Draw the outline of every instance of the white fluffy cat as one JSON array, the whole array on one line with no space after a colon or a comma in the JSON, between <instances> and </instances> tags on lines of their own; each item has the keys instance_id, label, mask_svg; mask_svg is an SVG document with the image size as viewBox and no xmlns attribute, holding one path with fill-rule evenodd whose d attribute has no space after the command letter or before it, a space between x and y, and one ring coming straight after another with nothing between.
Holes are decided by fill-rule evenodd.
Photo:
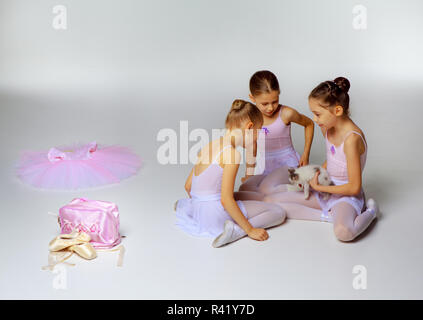
<instances>
[{"instance_id":1,"label":"white fluffy cat","mask_svg":"<svg viewBox=\"0 0 423 320\"><path fill-rule=\"evenodd\" d=\"M305 200L309 198L309 189L310 187L309 182L314 176L316 172L320 171L318 178L319 184L327 186L335 184L331 180L329 175L326 169L318 165L311 165L313 164L296 168L290 167L288 168L289 174L289 178L290 184L287 185L287 191L304 191ZM328 193L323 193L323 199L326 200L329 198L330 194Z\"/></svg>"}]
</instances>

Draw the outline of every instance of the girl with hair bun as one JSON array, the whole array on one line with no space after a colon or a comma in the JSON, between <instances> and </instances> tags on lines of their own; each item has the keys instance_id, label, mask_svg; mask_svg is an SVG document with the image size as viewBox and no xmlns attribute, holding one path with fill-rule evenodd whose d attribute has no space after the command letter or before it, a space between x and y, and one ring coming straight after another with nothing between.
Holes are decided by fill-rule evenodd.
<instances>
[{"instance_id":1,"label":"girl with hair bun","mask_svg":"<svg viewBox=\"0 0 423 320\"><path fill-rule=\"evenodd\" d=\"M335 236L341 241L351 241L364 231L377 216L378 207L374 199L369 199L365 205L365 197L362 186L362 173L365 166L367 153L367 143L362 131L351 119L349 115L349 94L350 82L345 77L339 77L331 81L326 81L321 83L310 92L309 99L309 107L314 116L313 120L320 127L326 142L326 160L322 166L326 168L335 185L331 186L319 185L317 172L310 184L314 191L307 201L301 192L287 192L284 184L274 185L265 196L264 201L278 204L287 211L288 218L308 220L317 220L333 222ZM318 192L331 193L329 200L324 201Z\"/></svg>"},{"instance_id":2,"label":"girl with hair bun","mask_svg":"<svg viewBox=\"0 0 423 320\"><path fill-rule=\"evenodd\" d=\"M241 100L235 100L226 118L225 126L227 130L224 136L211 142L200 150L197 162L190 173L184 186L190 198L178 200L175 205L176 215L178 220L176 224L184 231L194 236L207 237L216 237L212 243L213 247L219 247L247 236L255 240L263 241L268 239L268 235L265 229L283 223L286 216L285 211L278 205L255 200L241 201L235 201L234 189L235 181L241 158L241 153L235 148L255 144L257 139L257 131L261 130L263 118L259 110L251 103ZM257 199L262 200L264 195L258 193Z\"/></svg>"}]
</instances>

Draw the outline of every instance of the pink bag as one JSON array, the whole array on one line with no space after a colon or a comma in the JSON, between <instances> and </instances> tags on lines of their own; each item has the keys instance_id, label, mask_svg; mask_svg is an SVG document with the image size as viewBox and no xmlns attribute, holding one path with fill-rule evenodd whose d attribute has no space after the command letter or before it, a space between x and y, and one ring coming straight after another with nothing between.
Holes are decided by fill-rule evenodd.
<instances>
[{"instance_id":1,"label":"pink bag","mask_svg":"<svg viewBox=\"0 0 423 320\"><path fill-rule=\"evenodd\" d=\"M121 237L119 233L119 212L116 204L110 202L95 200L90 200L83 198L75 198L68 204L59 209L59 216L58 218L61 229L61 234L69 234L75 229L87 233L91 238L90 242L95 248L104 249L112 248L121 242Z\"/></svg>"}]
</instances>

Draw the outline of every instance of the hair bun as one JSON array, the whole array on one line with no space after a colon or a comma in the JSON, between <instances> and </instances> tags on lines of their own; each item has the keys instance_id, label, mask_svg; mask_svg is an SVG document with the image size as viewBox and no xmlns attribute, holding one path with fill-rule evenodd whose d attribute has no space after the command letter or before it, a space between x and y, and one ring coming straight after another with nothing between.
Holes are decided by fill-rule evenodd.
<instances>
[{"instance_id":1,"label":"hair bun","mask_svg":"<svg viewBox=\"0 0 423 320\"><path fill-rule=\"evenodd\" d=\"M350 83L348 79L343 77L338 77L332 81L345 93L348 93L350 87Z\"/></svg>"},{"instance_id":2,"label":"hair bun","mask_svg":"<svg viewBox=\"0 0 423 320\"><path fill-rule=\"evenodd\" d=\"M234 101L232 105L231 110L239 110L245 105L245 101L238 99L234 100Z\"/></svg>"}]
</instances>

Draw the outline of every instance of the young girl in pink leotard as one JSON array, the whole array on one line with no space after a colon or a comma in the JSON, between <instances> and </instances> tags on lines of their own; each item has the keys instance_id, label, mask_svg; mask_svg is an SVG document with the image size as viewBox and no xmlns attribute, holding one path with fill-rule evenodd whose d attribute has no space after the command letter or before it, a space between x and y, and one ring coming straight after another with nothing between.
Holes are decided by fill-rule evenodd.
<instances>
[{"instance_id":1,"label":"young girl in pink leotard","mask_svg":"<svg viewBox=\"0 0 423 320\"><path fill-rule=\"evenodd\" d=\"M234 187L236 175L240 164L241 155L236 148L250 146L256 143L258 134L263 122L262 116L257 108L253 104L240 100L235 100L226 120L226 126L227 130L224 136L211 142L200 151L198 162L191 171L185 185L189 198L177 200L176 207L177 225L186 232L195 236L216 237L212 245L217 248L239 239L247 235L251 238L257 240L266 240L269 234L263 229L281 224L285 219L286 215L284 210L278 205L255 200L241 201L235 201ZM252 130L254 135L249 134Z\"/></svg>"},{"instance_id":2,"label":"young girl in pink leotard","mask_svg":"<svg viewBox=\"0 0 423 320\"><path fill-rule=\"evenodd\" d=\"M287 167L296 167L308 164L309 160L309 155L314 132L314 125L311 119L299 113L294 108L279 104L279 100L280 90L278 81L275 75L269 71L258 71L250 78L250 92L249 97L256 105L262 114L264 119L262 138L264 138L265 152L259 156L265 159L258 161L259 164L264 163L264 167L259 165L256 171L256 175L248 174L249 164L247 161L247 171L246 175L242 180L243 184L239 188L240 191L260 191L260 185L264 177L272 173L275 179L284 181L288 184L287 175ZM305 127L305 141L303 153L301 157L295 150L292 143L291 134L291 124L293 122ZM285 170L274 170L285 166ZM246 197L248 200L248 193L243 193ZM257 175L257 171L263 173Z\"/></svg>"},{"instance_id":3,"label":"young girl in pink leotard","mask_svg":"<svg viewBox=\"0 0 423 320\"><path fill-rule=\"evenodd\" d=\"M368 200L366 209L364 193L362 187L362 172L365 165L367 153L367 143L361 130L349 117L349 98L348 91L351 83L345 78L339 77L332 81L325 81L318 85L309 95L309 106L314 116L314 120L321 129L326 141L326 160L323 165L328 171L336 186L323 186L318 184L318 172L309 184L314 190L309 199L305 200L302 192L287 192L286 185L271 181L263 181L267 186L268 192L263 201L277 203L287 211L288 218L311 220L317 220L333 222L335 235L340 241L351 241L364 231L370 224L376 216L378 209L376 202L372 199ZM318 192L332 193L330 198L325 202Z\"/></svg>"}]
</instances>

